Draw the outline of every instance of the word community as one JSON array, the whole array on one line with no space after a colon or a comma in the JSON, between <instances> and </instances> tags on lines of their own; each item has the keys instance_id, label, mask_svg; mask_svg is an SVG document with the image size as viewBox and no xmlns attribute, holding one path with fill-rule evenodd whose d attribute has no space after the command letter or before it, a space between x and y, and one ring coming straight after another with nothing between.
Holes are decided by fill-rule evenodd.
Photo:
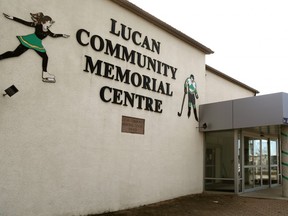
<instances>
[{"instance_id":1,"label":"word community","mask_svg":"<svg viewBox=\"0 0 288 216\"><path fill-rule=\"evenodd\" d=\"M112 57L116 58L146 70L173 80L176 80L176 76L177 68L143 54L134 50L130 50L125 46L118 43L114 44L111 40L102 38L101 36L95 34L91 36L90 32L84 29L79 29L76 34L77 42L82 46L90 46L92 50L98 53L101 52ZM82 71L104 78L131 85L137 88L141 88L148 91L172 97L173 95L171 84L134 71L133 72L127 68L123 68L105 61L100 60L84 54L85 60L85 67ZM99 96L103 102L126 106L137 107L135 108L162 114L163 110L162 106L163 102L161 100L130 92L114 88L108 86L104 86L100 89ZM161 43L147 36L143 36L139 31L135 31L131 28L123 24L118 25L116 20L111 19L111 28L109 33L124 40L133 42L133 46L137 45L141 48L150 51L159 55Z\"/></svg>"},{"instance_id":2,"label":"word community","mask_svg":"<svg viewBox=\"0 0 288 216\"><path fill-rule=\"evenodd\" d=\"M87 30L81 29L78 30L76 35L78 43L82 45L82 46L86 46L90 45L93 50L97 52L104 52L104 54L108 55L137 66L144 69L151 70L156 73L168 77L168 76L175 80L176 78L176 74L177 68L176 68L158 60L138 52L134 50L130 50L126 47L117 43L113 44L112 40L104 39L98 35L93 35L89 40L90 34Z\"/></svg>"}]
</instances>

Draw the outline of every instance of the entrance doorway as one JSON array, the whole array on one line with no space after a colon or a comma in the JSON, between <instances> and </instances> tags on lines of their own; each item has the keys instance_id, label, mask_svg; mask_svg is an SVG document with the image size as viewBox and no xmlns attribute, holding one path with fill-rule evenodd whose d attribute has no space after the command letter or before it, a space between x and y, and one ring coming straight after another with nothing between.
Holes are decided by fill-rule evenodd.
<instances>
[{"instance_id":1,"label":"entrance doorway","mask_svg":"<svg viewBox=\"0 0 288 216\"><path fill-rule=\"evenodd\" d=\"M279 183L279 153L277 139L260 137L256 137L252 136L244 135L243 144L244 153L243 158L243 177L244 179L243 184L244 191L249 191L254 190L260 188L270 187Z\"/></svg>"},{"instance_id":2,"label":"entrance doorway","mask_svg":"<svg viewBox=\"0 0 288 216\"><path fill-rule=\"evenodd\" d=\"M222 191L238 193L247 192L272 187L281 184L281 172L280 157L281 153L279 148L277 128L272 126L261 135L263 130L257 133L257 132L254 128L250 128L243 130L234 130L206 132L205 135L205 168L204 185L206 191Z\"/></svg>"}]
</instances>

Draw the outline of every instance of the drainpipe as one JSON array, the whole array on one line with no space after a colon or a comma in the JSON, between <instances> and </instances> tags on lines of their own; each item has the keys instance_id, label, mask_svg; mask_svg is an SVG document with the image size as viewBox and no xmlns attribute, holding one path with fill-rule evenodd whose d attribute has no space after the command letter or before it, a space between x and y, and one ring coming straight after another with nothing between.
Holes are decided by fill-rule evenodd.
<instances>
[{"instance_id":1,"label":"drainpipe","mask_svg":"<svg viewBox=\"0 0 288 216\"><path fill-rule=\"evenodd\" d=\"M284 125L281 125L281 141L282 163L282 196L284 197L288 197L288 126Z\"/></svg>"}]
</instances>

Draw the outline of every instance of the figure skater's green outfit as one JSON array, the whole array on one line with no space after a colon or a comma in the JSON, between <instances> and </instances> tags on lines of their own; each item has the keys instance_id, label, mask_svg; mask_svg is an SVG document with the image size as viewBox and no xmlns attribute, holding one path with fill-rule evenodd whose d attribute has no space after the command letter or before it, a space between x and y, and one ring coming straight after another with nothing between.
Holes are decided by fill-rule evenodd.
<instances>
[{"instance_id":1,"label":"figure skater's green outfit","mask_svg":"<svg viewBox=\"0 0 288 216\"><path fill-rule=\"evenodd\" d=\"M42 52L46 52L46 51L42 44L42 40L39 39L36 35L37 34L28 34L30 35L22 36L17 36L17 37L21 44L30 49L34 49L35 50L44 53Z\"/></svg>"},{"instance_id":2,"label":"figure skater's green outfit","mask_svg":"<svg viewBox=\"0 0 288 216\"><path fill-rule=\"evenodd\" d=\"M0 60L12 57L16 57L19 56L25 52L29 49L32 49L36 51L38 55L42 56L42 67L43 71L47 71L48 59L45 48L42 44L42 40L48 36L55 37L63 37L63 34L56 34L52 33L49 29L47 31L43 31L42 24L38 24L34 22L28 22L18 18L14 17L13 16L13 20L27 26L34 27L36 31L32 34L27 35L23 36L17 36L18 40L20 41L20 45L13 51L9 51L4 53L5 54L0 55Z\"/></svg>"}]
</instances>

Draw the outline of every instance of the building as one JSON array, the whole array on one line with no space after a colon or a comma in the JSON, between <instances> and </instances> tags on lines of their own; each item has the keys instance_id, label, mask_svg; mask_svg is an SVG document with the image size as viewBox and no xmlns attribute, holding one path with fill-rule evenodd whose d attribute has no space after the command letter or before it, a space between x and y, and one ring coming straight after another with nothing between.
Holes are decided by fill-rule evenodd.
<instances>
[{"instance_id":1,"label":"building","mask_svg":"<svg viewBox=\"0 0 288 216\"><path fill-rule=\"evenodd\" d=\"M279 185L283 178L283 196L287 196L286 188L287 174L286 168L287 152L287 110L288 98L286 93L272 94L218 102L208 104L200 105L200 119L201 131L205 131L205 176L204 181L206 190L227 191L238 193L271 187Z\"/></svg>"},{"instance_id":2,"label":"building","mask_svg":"<svg viewBox=\"0 0 288 216\"><path fill-rule=\"evenodd\" d=\"M15 216L85 215L134 207L190 194L201 193L205 190L226 190L238 193L258 187L268 187L281 183L280 144L280 132L285 130L287 107L287 97L284 93L255 97L258 91L205 64L205 55L213 54L212 50L125 0L52 0L48 3L42 0L2 0L0 5L5 15L0 18L1 31L0 36L0 86L4 95L0 99L0 138L1 144L0 161L0 215ZM256 118L250 105L263 109L263 116L270 116L271 109L278 109L271 118ZM57 22L48 30L59 35L52 35L47 29L52 22L51 18ZM189 87L193 94L185 93ZM250 110L254 115L246 117ZM44 18L40 12L49 16ZM38 38L43 37L43 43Z\"/></svg>"}]
</instances>

